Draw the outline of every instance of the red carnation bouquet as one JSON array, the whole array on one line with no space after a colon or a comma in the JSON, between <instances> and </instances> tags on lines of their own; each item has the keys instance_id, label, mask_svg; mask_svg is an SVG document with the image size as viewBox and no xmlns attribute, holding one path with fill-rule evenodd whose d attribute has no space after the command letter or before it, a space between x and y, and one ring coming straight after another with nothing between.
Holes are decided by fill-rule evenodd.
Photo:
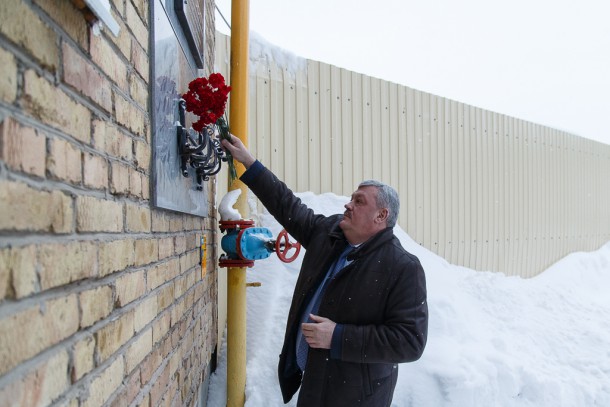
<instances>
[{"instance_id":1,"label":"red carnation bouquet","mask_svg":"<svg viewBox=\"0 0 610 407\"><path fill-rule=\"evenodd\" d=\"M226 105L231 87L225 84L225 80L221 73L213 73L207 78L203 77L197 78L190 82L188 87L189 91L182 96L186 103L186 110L198 116L199 120L192 124L192 128L198 132L203 131L206 126L213 125L217 127L220 137L225 139L230 140L230 132L228 122L225 115ZM226 151L227 159L229 170L230 182L237 178L237 175L233 160L230 152Z\"/></svg>"}]
</instances>

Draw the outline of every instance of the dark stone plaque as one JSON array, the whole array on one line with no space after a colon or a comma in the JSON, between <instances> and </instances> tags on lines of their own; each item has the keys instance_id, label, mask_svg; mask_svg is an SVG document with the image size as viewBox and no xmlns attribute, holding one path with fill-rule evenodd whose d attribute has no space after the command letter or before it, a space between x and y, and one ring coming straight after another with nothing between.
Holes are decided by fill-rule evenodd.
<instances>
[{"instance_id":1,"label":"dark stone plaque","mask_svg":"<svg viewBox=\"0 0 610 407\"><path fill-rule=\"evenodd\" d=\"M203 190L197 190L195 169L190 168L188 178L181 174L177 142L178 102L182 95L188 88L188 83L198 75L197 65L181 31L173 7L167 7L171 1L155 0L153 12L154 30L153 49L152 102L153 174L153 204L158 207L201 216L208 216L208 184L204 184ZM187 128L192 124L194 118L187 115ZM204 18L202 13L199 18Z\"/></svg>"}]
</instances>

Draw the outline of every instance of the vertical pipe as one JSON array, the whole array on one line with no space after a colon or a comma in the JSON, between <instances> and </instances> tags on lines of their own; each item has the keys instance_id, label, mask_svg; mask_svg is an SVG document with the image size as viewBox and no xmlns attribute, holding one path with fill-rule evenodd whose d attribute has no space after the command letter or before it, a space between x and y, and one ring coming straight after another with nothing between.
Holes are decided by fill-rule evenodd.
<instances>
[{"instance_id":1,"label":"vertical pipe","mask_svg":"<svg viewBox=\"0 0 610 407\"><path fill-rule=\"evenodd\" d=\"M235 267L228 270L227 317L227 407L243 407L245 402L246 364L246 268ZM249 38L249 0L232 0L230 76L231 93L229 113L231 132L240 139L248 147L248 101L249 95L248 72L249 58L248 54ZM247 190L243 182L235 180L229 187L230 190L240 188L242 192L237 203L237 208L244 219L248 217L248 210L246 196ZM244 167L236 162L238 177L245 171Z\"/></svg>"},{"instance_id":2,"label":"vertical pipe","mask_svg":"<svg viewBox=\"0 0 610 407\"><path fill-rule=\"evenodd\" d=\"M246 268L228 268L228 292L227 315L227 407L243 407L245 402L246 362Z\"/></svg>"}]
</instances>

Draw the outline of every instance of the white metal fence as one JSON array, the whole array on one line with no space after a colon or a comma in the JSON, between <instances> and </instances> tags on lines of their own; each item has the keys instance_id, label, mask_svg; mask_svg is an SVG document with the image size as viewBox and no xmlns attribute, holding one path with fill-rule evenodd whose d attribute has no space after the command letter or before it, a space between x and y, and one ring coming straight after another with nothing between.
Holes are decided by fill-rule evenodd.
<instances>
[{"instance_id":1,"label":"white metal fence","mask_svg":"<svg viewBox=\"0 0 610 407\"><path fill-rule=\"evenodd\" d=\"M399 223L414 240L453 263L478 270L489 270L531 277L571 252L595 250L610 239L610 146L549 128L311 60L270 58L261 52L251 56L249 129L249 147L260 160L296 191L329 192L349 196L362 179L376 179L394 186L399 192L402 205ZM230 38L217 33L216 69L229 78ZM224 193L225 183L222 177L218 193Z\"/></svg>"}]
</instances>

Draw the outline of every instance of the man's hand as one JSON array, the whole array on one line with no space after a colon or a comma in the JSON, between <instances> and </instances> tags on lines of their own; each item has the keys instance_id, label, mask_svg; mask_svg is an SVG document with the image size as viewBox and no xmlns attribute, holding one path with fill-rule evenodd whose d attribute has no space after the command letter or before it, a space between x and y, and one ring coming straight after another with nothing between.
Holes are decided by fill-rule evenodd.
<instances>
[{"instance_id":1,"label":"man's hand","mask_svg":"<svg viewBox=\"0 0 610 407\"><path fill-rule=\"evenodd\" d=\"M231 134L230 136L231 138L230 143L227 139L222 139L221 142L222 146L232 154L233 158L241 163L248 169L256 160L242 142L239 138Z\"/></svg>"},{"instance_id":2,"label":"man's hand","mask_svg":"<svg viewBox=\"0 0 610 407\"><path fill-rule=\"evenodd\" d=\"M310 315L310 319L314 321L313 323L302 323L302 331L306 341L312 348L330 349L332 338L336 323L326 318L311 314Z\"/></svg>"}]
</instances>

